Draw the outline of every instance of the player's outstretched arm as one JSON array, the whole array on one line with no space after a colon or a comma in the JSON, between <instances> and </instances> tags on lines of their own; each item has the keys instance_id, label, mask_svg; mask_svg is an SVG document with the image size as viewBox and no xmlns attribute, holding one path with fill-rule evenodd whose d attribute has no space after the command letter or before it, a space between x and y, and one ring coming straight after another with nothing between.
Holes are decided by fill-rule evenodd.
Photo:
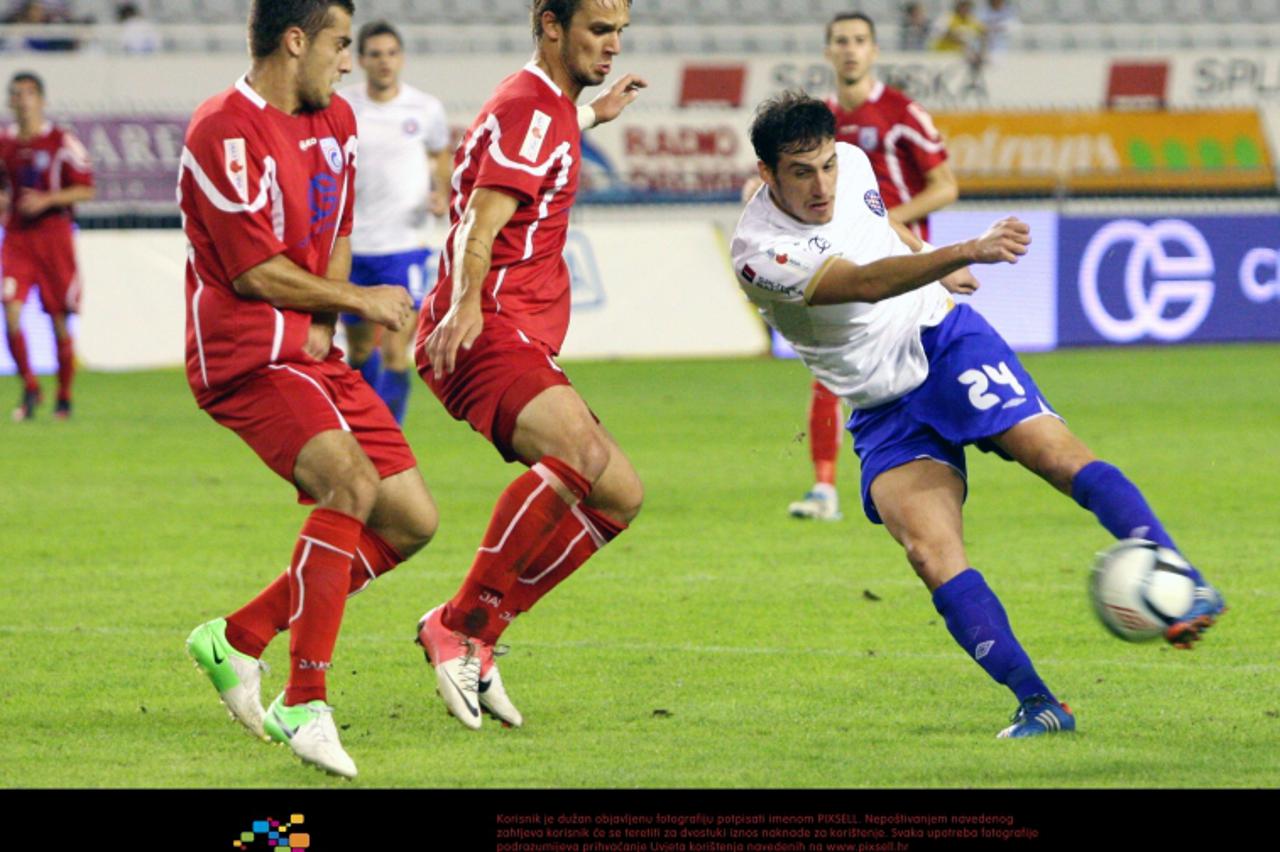
<instances>
[{"instance_id":1,"label":"player's outstretched arm","mask_svg":"<svg viewBox=\"0 0 1280 852\"><path fill-rule=\"evenodd\" d=\"M835 259L822 270L811 284L807 301L813 305L837 304L851 302L875 302L913 290L938 280L971 264L1016 263L1018 258L1026 253L1031 240L1029 226L1011 216L996 223L979 238L926 252L884 258L865 265L858 265L843 259Z\"/></svg>"},{"instance_id":2,"label":"player's outstretched arm","mask_svg":"<svg viewBox=\"0 0 1280 852\"><path fill-rule=\"evenodd\" d=\"M640 90L648 85L646 81L634 74L627 74L599 94L587 105L579 109L579 123L583 130L614 120L632 102L637 98Z\"/></svg>"},{"instance_id":3,"label":"player's outstretched arm","mask_svg":"<svg viewBox=\"0 0 1280 852\"><path fill-rule=\"evenodd\" d=\"M474 190L462 215L453 243L453 276L450 309L425 341L425 354L437 380L454 371L458 348L468 349L484 328L481 303L483 285L491 266L493 245L499 233L515 213L519 202L516 198L501 191L482 187Z\"/></svg>"},{"instance_id":4,"label":"player's outstretched arm","mask_svg":"<svg viewBox=\"0 0 1280 852\"><path fill-rule=\"evenodd\" d=\"M244 272L232 282L237 294L243 297L265 301L276 307L315 313L334 312L353 313L393 330L399 330L413 319L412 298L404 288L396 286L357 287L346 281L314 276L280 253Z\"/></svg>"}]
</instances>

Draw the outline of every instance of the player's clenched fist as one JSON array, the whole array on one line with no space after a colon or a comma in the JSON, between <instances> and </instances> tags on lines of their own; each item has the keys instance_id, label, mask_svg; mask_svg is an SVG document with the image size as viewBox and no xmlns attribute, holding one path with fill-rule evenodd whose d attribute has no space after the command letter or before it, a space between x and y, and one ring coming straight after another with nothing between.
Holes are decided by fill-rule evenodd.
<instances>
[{"instance_id":1,"label":"player's clenched fist","mask_svg":"<svg viewBox=\"0 0 1280 852\"><path fill-rule=\"evenodd\" d=\"M412 297L404 287L389 285L380 285L361 289L366 303L361 316L368 320L384 326L393 331L398 331L410 322L413 317Z\"/></svg>"},{"instance_id":2,"label":"player's clenched fist","mask_svg":"<svg viewBox=\"0 0 1280 852\"><path fill-rule=\"evenodd\" d=\"M1016 263L1019 256L1026 254L1031 241L1029 225L1012 216L995 222L981 237L974 241L974 262L983 263Z\"/></svg>"}]
</instances>

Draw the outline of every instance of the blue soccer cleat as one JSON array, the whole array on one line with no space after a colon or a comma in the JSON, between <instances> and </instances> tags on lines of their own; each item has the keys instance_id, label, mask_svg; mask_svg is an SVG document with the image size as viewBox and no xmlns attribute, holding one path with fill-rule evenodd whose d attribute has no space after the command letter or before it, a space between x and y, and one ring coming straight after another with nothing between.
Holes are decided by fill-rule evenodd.
<instances>
[{"instance_id":1,"label":"blue soccer cleat","mask_svg":"<svg viewBox=\"0 0 1280 852\"><path fill-rule=\"evenodd\" d=\"M1164 636L1175 648L1190 649L1217 620L1226 611L1225 598L1212 586L1206 583L1195 587L1193 605L1183 617L1166 629Z\"/></svg>"},{"instance_id":2,"label":"blue soccer cleat","mask_svg":"<svg viewBox=\"0 0 1280 852\"><path fill-rule=\"evenodd\" d=\"M1019 738L1074 731L1076 726L1074 715L1066 703L1059 703L1043 694L1032 696L1022 702L1011 719L1013 724L998 733L997 738Z\"/></svg>"}]
</instances>

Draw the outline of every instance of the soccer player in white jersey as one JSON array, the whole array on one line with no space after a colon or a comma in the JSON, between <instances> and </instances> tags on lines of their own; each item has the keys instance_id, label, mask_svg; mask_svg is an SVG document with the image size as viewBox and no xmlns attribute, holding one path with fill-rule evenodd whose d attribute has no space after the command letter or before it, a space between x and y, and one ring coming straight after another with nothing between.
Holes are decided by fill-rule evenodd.
<instances>
[{"instance_id":1,"label":"soccer player in white jersey","mask_svg":"<svg viewBox=\"0 0 1280 852\"><path fill-rule=\"evenodd\" d=\"M1013 691L1020 705L1003 738L1075 730L1075 715L1050 692L1015 637L999 599L967 560L962 537L962 508L966 493L964 446L971 444L1022 464L1088 509L1116 538L1141 537L1177 549L1137 488L1115 467L1097 459L1054 412L1006 342L971 307L956 305L950 293L971 293L978 283L966 269L972 263L1015 263L1031 244L1028 226L1012 217L996 223L979 238L935 249L889 218L867 156L855 146L836 142L834 118L825 103L792 92L763 103L750 130L764 186L747 204L730 245L738 281L767 321L789 341L813 374L854 409L849 425L862 466L862 500L867 518L883 525L902 546L955 640L992 678ZM1185 619L1169 629L1165 637L1177 647L1190 647L1224 610L1222 596L1196 571L1196 603Z\"/></svg>"},{"instance_id":2,"label":"soccer player in white jersey","mask_svg":"<svg viewBox=\"0 0 1280 852\"><path fill-rule=\"evenodd\" d=\"M357 180L351 280L359 285L397 284L409 289L416 310L430 287L433 252L427 247L430 216L446 213L451 169L450 135L443 106L437 98L400 81L405 58L400 34L387 21L373 21L362 26L357 37L358 58L366 83L344 89L341 93L351 104L357 118L361 154ZM398 422L403 422L409 390L409 345L413 329L382 333L381 347L376 347L375 326L355 316L344 316L350 360L386 403Z\"/></svg>"}]
</instances>

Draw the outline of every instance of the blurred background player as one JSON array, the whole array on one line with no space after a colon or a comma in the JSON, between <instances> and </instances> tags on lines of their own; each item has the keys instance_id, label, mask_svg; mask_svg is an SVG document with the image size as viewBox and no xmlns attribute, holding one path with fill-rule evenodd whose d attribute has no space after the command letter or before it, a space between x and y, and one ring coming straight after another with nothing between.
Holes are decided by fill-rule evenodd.
<instances>
[{"instance_id":1,"label":"blurred background player","mask_svg":"<svg viewBox=\"0 0 1280 852\"><path fill-rule=\"evenodd\" d=\"M581 130L616 117L645 83L627 74L587 106L575 105L583 88L603 84L621 47L621 32L629 23L629 0L536 0L531 11L536 53L527 65L501 82L463 138L456 155L458 167L440 283L421 312L416 347L418 372L454 418L467 421L507 459L530 466L500 496L472 567L455 597L422 616L418 638L436 672L437 689L450 711L468 728L480 728L482 707L508 724L520 726L523 718L507 697L493 660L495 644L506 627L623 530L639 512L644 491L632 464L593 414L554 359L568 330L571 280L563 254L581 163Z\"/></svg>"},{"instance_id":2,"label":"blurred background player","mask_svg":"<svg viewBox=\"0 0 1280 852\"><path fill-rule=\"evenodd\" d=\"M935 250L887 215L869 159L855 147L837 142L832 114L817 100L792 92L762 103L750 131L765 186L747 205L733 235L730 252L739 283L767 321L792 344L811 371L840 392L854 410L848 426L861 462L863 512L898 540L955 641L996 681L1014 692L1020 707L1001 737L1021 737L1075 730L1075 717L1048 689L1013 633L1002 604L965 555L962 509L967 493L965 448L968 444L1020 463L1088 510L1117 538L1143 537L1175 550L1175 545L1135 485L1119 469L1096 458L1053 410L1005 340L969 305L956 306L949 292L972 293L978 283L966 269L970 263L1016 263L1031 243L1029 227L1015 219L1003 219L978 238ZM1165 636L1174 646L1189 647L1224 609L1221 597L1196 571L1196 604Z\"/></svg>"},{"instance_id":3,"label":"blurred background player","mask_svg":"<svg viewBox=\"0 0 1280 852\"><path fill-rule=\"evenodd\" d=\"M385 21L365 23L357 37L358 61L365 75L365 84L345 88L340 92L351 104L357 119L360 142L360 161L357 176L355 223L351 238L353 256L351 281L360 285L394 284L408 288L417 310L427 289L433 252L426 247L429 219L446 213L451 169L449 126L440 100L401 81L404 60L403 43L398 31ZM398 422L403 423L409 390L409 348L413 333L412 325L395 332L382 330L381 347L376 346L377 327L344 313L349 360L384 401Z\"/></svg>"},{"instance_id":4,"label":"blurred background player","mask_svg":"<svg viewBox=\"0 0 1280 852\"><path fill-rule=\"evenodd\" d=\"M356 157L356 120L347 101L334 96L334 86L351 68L351 0L256 0L248 17L252 67L233 87L198 106L187 131L179 176L179 194L189 246L186 272L188 381L199 406L220 424L236 432L274 472L297 487L299 501L316 505L302 526L288 570L237 611L199 626L188 637L187 650L212 681L230 712L256 736L287 743L302 760L348 778L358 770L339 740L325 684L347 598L424 546L436 530L437 512L401 431L384 404L331 344L338 311L347 311L396 331L412 323L411 298L401 286L358 287L348 282ZM288 629L290 670L285 691L264 712L260 700L259 658L272 637Z\"/></svg>"},{"instance_id":5,"label":"blurred background player","mask_svg":"<svg viewBox=\"0 0 1280 852\"><path fill-rule=\"evenodd\" d=\"M37 285L42 306L52 321L57 346L58 386L55 417L70 417L74 371L74 345L68 325L68 316L79 311L81 289L73 243L73 205L93 199L95 192L88 153L71 131L51 124L45 118L45 92L41 78L30 72L19 72L11 78L7 95L17 123L0 137L0 175L8 207L0 266L3 276L3 297L8 345L23 385L20 401L13 413L14 420L31 419L42 396L19 320L31 288Z\"/></svg>"},{"instance_id":6,"label":"blurred background player","mask_svg":"<svg viewBox=\"0 0 1280 852\"><path fill-rule=\"evenodd\" d=\"M929 239L928 216L958 198L957 182L947 162L947 151L927 112L901 92L877 80L873 69L879 55L874 22L862 13L842 13L827 25L825 55L835 71L836 94L826 102L836 118L836 140L856 145L868 155L890 218L909 227L922 241ZM788 505L792 517L834 520L841 518L836 482L837 461L842 440L844 415L839 398L817 381L813 382L808 431L815 483L802 499Z\"/></svg>"}]
</instances>

